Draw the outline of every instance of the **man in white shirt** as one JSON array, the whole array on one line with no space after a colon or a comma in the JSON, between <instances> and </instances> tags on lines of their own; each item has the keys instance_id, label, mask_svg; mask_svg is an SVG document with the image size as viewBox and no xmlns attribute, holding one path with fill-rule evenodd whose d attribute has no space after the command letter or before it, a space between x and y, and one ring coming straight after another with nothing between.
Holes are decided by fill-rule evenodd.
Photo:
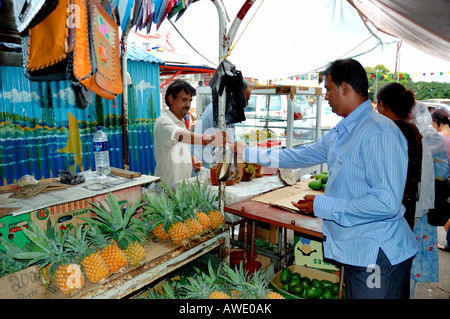
<instances>
[{"instance_id":1,"label":"man in white shirt","mask_svg":"<svg viewBox=\"0 0 450 319\"><path fill-rule=\"evenodd\" d=\"M163 111L156 121L154 128L154 135L155 157L156 162L155 175L160 177L169 187L173 187L177 182L191 177L192 167L201 168L201 163L197 162L193 163L193 158L190 151L190 144L211 144L219 146L224 146L228 140L225 132L218 131L213 134L198 134L187 130L183 118L189 111L193 97L195 94L195 89L185 81L175 80L168 88L166 92L165 99L168 109Z\"/></svg>"}]
</instances>

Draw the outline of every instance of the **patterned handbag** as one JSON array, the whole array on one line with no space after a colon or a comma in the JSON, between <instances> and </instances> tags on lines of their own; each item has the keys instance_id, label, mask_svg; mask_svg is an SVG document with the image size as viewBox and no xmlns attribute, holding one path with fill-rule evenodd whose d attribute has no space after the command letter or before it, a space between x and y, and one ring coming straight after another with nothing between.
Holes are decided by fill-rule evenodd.
<instances>
[{"instance_id":1,"label":"patterned handbag","mask_svg":"<svg viewBox=\"0 0 450 319\"><path fill-rule=\"evenodd\" d=\"M73 78L89 90L107 99L113 99L123 91L120 64L120 58L118 26L105 9L99 4L98 0L73 0L73 3L79 7L79 18L74 27L74 43L72 67Z\"/></svg>"},{"instance_id":2,"label":"patterned handbag","mask_svg":"<svg viewBox=\"0 0 450 319\"><path fill-rule=\"evenodd\" d=\"M72 49L73 40L71 35L72 31L66 26L67 16L67 8L69 4L69 0L61 0L53 11L49 14L39 23L28 30L28 36L22 38L23 58L24 70L26 77L33 81L44 81L65 80L67 77L66 72L68 56Z\"/></svg>"}]
</instances>

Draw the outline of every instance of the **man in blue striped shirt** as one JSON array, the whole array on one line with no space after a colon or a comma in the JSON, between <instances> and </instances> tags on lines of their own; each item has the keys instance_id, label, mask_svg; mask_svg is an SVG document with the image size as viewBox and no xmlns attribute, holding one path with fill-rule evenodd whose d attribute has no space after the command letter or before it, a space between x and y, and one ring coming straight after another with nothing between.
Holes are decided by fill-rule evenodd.
<instances>
[{"instance_id":1,"label":"man in blue striped shirt","mask_svg":"<svg viewBox=\"0 0 450 319\"><path fill-rule=\"evenodd\" d=\"M293 203L300 211L309 212L323 219L324 256L344 264L344 275L348 298L408 298L411 261L417 250L414 236L403 216L405 210L401 203L406 179L408 159L406 138L391 120L374 111L368 97L368 82L365 70L357 61L350 59L333 61L325 72L326 98L335 114L345 117L332 130L314 143L294 149L272 150L260 150L246 147L236 142L235 148L245 161L284 168L299 168L327 162L329 169L329 176L324 195L308 195L298 203Z\"/></svg>"}]
</instances>

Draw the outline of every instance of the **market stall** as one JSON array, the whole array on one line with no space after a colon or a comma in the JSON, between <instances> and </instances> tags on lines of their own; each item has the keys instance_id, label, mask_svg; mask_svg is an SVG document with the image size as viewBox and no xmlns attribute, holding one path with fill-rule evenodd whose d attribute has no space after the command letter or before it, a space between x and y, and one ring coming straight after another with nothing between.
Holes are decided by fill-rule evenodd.
<instances>
[{"instance_id":1,"label":"market stall","mask_svg":"<svg viewBox=\"0 0 450 319\"><path fill-rule=\"evenodd\" d=\"M34 231L31 226L37 225L49 234L48 225L53 225L58 231L73 230L88 219L96 218L99 212L91 210L93 206L103 204L112 210L111 197L123 206L123 210L130 208L132 203L140 202L144 193L142 186L159 181L157 177L122 170L112 169L115 175L102 178L93 177L77 185L64 185L57 180L45 181L19 188L15 187L3 187L0 196L0 209L2 213L0 220L1 238L12 244L25 250L30 241L35 245L34 237L24 233L23 228ZM42 299L81 298L123 298L163 277L203 255L218 250L216 254L226 262L228 258L229 246L229 234L227 228L218 227L179 243L175 243L171 238L161 239L151 235L145 245L145 258L136 265L130 264L122 271L113 273L100 283L93 282L86 280L86 285L76 293L69 295L62 293L55 282L51 281L48 287L44 289L40 267L33 266L1 277L0 298L21 298L25 296ZM27 280L26 284L17 285L16 278L36 278L31 281ZM18 256L7 250L10 256ZM49 236L46 240L53 240ZM143 212L137 211L137 215Z\"/></svg>"}]
</instances>

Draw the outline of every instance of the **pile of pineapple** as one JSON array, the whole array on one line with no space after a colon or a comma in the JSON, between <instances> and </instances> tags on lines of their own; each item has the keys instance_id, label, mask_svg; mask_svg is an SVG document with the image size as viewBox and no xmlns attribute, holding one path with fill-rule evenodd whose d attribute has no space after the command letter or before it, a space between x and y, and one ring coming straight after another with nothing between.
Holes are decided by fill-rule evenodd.
<instances>
[{"instance_id":1,"label":"pile of pineapple","mask_svg":"<svg viewBox=\"0 0 450 319\"><path fill-rule=\"evenodd\" d=\"M182 185L174 190L164 187L164 191L152 197L146 194L133 204L121 205L113 194L109 193L106 200L107 207L102 204L92 203L91 211L95 214L93 218L81 218L85 223L63 231L56 225L52 225L49 220L45 231L31 221L28 229L22 228L30 243L22 249L16 245L0 238L0 243L7 252L0 254L0 274L4 275L39 264L44 284L48 285L51 281L55 282L63 294L71 295L85 287L85 276L91 283L104 283L110 275L124 271L129 265L138 266L144 262L146 254L145 247L154 236L161 240L171 240L177 244L188 244L190 240L197 238L220 227L224 227L225 221L224 217L217 209L216 203L217 197L213 195L207 187L195 182Z\"/></svg>"},{"instance_id":2,"label":"pile of pineapple","mask_svg":"<svg viewBox=\"0 0 450 319\"><path fill-rule=\"evenodd\" d=\"M206 232L223 227L225 223L225 219L222 213L218 209L217 205L218 197L205 185L200 184L198 181L190 183L183 182L174 191L163 184L163 190L160 194L154 192L153 197L148 194L144 194L143 198L146 203L143 207L144 211L142 218L150 227L154 236L160 241L171 240L177 244L184 244L191 240L201 236Z\"/></svg>"},{"instance_id":3,"label":"pile of pineapple","mask_svg":"<svg viewBox=\"0 0 450 319\"><path fill-rule=\"evenodd\" d=\"M270 291L266 271L261 269L251 274L247 271L245 271L242 262L239 267L232 268L225 263L221 263L218 267L213 267L210 261L208 263L208 271L203 271L196 268L195 274L191 276L182 276L174 280L165 280L160 286L148 290L146 294L141 295L139 298L144 299L285 299L279 293Z\"/></svg>"}]
</instances>

